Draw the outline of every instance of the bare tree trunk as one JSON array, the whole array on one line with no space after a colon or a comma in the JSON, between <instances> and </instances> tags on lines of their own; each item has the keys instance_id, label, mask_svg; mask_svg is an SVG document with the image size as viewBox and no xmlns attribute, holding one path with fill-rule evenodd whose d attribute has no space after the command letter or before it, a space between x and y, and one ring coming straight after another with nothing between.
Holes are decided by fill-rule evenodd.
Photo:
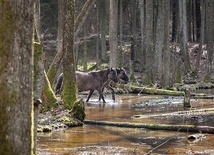
<instances>
[{"instance_id":1,"label":"bare tree trunk","mask_svg":"<svg viewBox=\"0 0 214 155\"><path fill-rule=\"evenodd\" d=\"M159 2L158 0L158 6L157 19L156 34L155 51L155 59L156 61L154 63L155 70L158 81L163 80L162 78L164 77L163 66L164 65L163 60L163 53L164 51L162 50L164 45L163 43L164 41L164 29L165 31L164 22L164 4L164 0L160 0Z\"/></svg>"},{"instance_id":2,"label":"bare tree trunk","mask_svg":"<svg viewBox=\"0 0 214 155\"><path fill-rule=\"evenodd\" d=\"M149 0L146 0L146 18L145 35L145 49L146 53L145 57L146 57L145 75L145 79L143 81L144 84L152 84L154 81L154 64L153 66L154 58L154 45L153 28L154 24L153 23L153 18L154 20L153 13L153 1Z\"/></svg>"},{"instance_id":3,"label":"bare tree trunk","mask_svg":"<svg viewBox=\"0 0 214 155\"><path fill-rule=\"evenodd\" d=\"M213 28L214 23L214 19L213 17L214 11L213 6L214 8L214 1L210 0L207 0L206 3L206 10L207 8L206 17L207 22L206 24L206 28L207 44L207 66L206 64L207 75L205 77L205 81L210 82L211 78L212 70L213 67L212 66L213 55L214 45L214 38L213 40L214 32L214 26Z\"/></svg>"},{"instance_id":4,"label":"bare tree trunk","mask_svg":"<svg viewBox=\"0 0 214 155\"><path fill-rule=\"evenodd\" d=\"M179 7L178 2L177 0L172 0L172 36L171 40L172 42L176 42L177 39L178 41L178 35L177 37L178 31L179 20L178 17L179 19L178 11L179 11L178 7L179 9L178 5Z\"/></svg>"},{"instance_id":5,"label":"bare tree trunk","mask_svg":"<svg viewBox=\"0 0 214 155\"><path fill-rule=\"evenodd\" d=\"M87 49L88 51L87 46L87 38L88 32L87 34L88 30L87 32L88 25L86 23L83 27L84 31L84 47L83 51L84 49L83 54L83 60L84 58L83 63L83 70L86 71L87 71L87 59L88 61L87 57L88 59L87 54Z\"/></svg>"},{"instance_id":6,"label":"bare tree trunk","mask_svg":"<svg viewBox=\"0 0 214 155\"><path fill-rule=\"evenodd\" d=\"M196 41L199 42L201 37L200 34L201 36L201 27L203 23L202 22L202 18L203 18L201 14L201 2L200 0L195 0L195 10L196 24ZM205 2L203 1L202 1L203 4Z\"/></svg>"},{"instance_id":7,"label":"bare tree trunk","mask_svg":"<svg viewBox=\"0 0 214 155\"><path fill-rule=\"evenodd\" d=\"M139 2L140 6L140 13L141 29L141 52L143 63L142 61L141 70L142 72L145 68L146 61L145 46L144 48L145 42L145 38L144 40L145 36L144 38L145 34L145 29L144 31L145 27L145 21L144 23L145 19L145 9L144 0L140 0Z\"/></svg>"},{"instance_id":8,"label":"bare tree trunk","mask_svg":"<svg viewBox=\"0 0 214 155\"><path fill-rule=\"evenodd\" d=\"M188 43L188 37L187 24L187 20L186 5L186 1L188 0L181 0L183 1L179 1L179 8L180 22L180 26L181 30L180 31L181 35L180 48L183 59L184 60L185 74L189 73L190 69L190 63L188 49L187 45Z\"/></svg>"},{"instance_id":9,"label":"bare tree trunk","mask_svg":"<svg viewBox=\"0 0 214 155\"><path fill-rule=\"evenodd\" d=\"M164 30L163 43L163 47L162 51L163 55L163 77L161 82L163 87L170 86L170 59L171 55L170 48L170 41L169 37L170 37L169 31L170 15L170 9L169 11L170 5L170 0L165 0L163 1L163 5L164 11L163 9L164 19Z\"/></svg>"},{"instance_id":10,"label":"bare tree trunk","mask_svg":"<svg viewBox=\"0 0 214 155\"><path fill-rule=\"evenodd\" d=\"M205 8L206 4L205 6L205 1L203 1L202 4L201 8L202 10L201 19L200 34L200 39L199 50L197 54L197 58L194 73L195 71L196 75L198 75L198 71L200 66L201 56L203 52L204 37L205 27L205 10L206 10ZM197 1L199 0L195 0ZM198 35L198 32L197 33Z\"/></svg>"},{"instance_id":11,"label":"bare tree trunk","mask_svg":"<svg viewBox=\"0 0 214 155\"><path fill-rule=\"evenodd\" d=\"M11 155L36 154L33 151L34 145L33 114L33 54L33 34L34 2L36 2L32 0L26 1L20 1L12 0L10 1L1 1L0 10L1 15L0 18L0 87L1 91L0 96L0 140L1 144L0 150L0 154L5 155Z\"/></svg>"},{"instance_id":12,"label":"bare tree trunk","mask_svg":"<svg viewBox=\"0 0 214 155\"><path fill-rule=\"evenodd\" d=\"M117 39L118 31L118 27L117 29L118 21L118 0L110 0L110 13L109 30L109 36L110 52L110 67L117 67L119 66L118 55L118 37Z\"/></svg>"},{"instance_id":13,"label":"bare tree trunk","mask_svg":"<svg viewBox=\"0 0 214 155\"><path fill-rule=\"evenodd\" d=\"M77 88L76 83L75 66L76 68L74 57L74 24L75 4L75 0L64 0L64 6L65 16L63 26L63 76L64 74L63 82L63 86L64 84L62 95L65 108L69 109L71 110L74 103L77 99Z\"/></svg>"},{"instance_id":14,"label":"bare tree trunk","mask_svg":"<svg viewBox=\"0 0 214 155\"><path fill-rule=\"evenodd\" d=\"M99 17L100 24L99 22L101 37L101 51L102 49L101 56L101 60L102 62L106 62L107 61L106 58L106 38L107 22L107 1L97 1L98 5L98 8L97 8L99 11L100 19Z\"/></svg>"},{"instance_id":15,"label":"bare tree trunk","mask_svg":"<svg viewBox=\"0 0 214 155\"><path fill-rule=\"evenodd\" d=\"M122 48L123 48L123 38L122 40L123 36L123 1L121 0L119 0L119 52L120 50L119 55L119 59L120 57L119 62L120 60L119 65L121 67L123 67L124 59L124 52Z\"/></svg>"}]
</instances>

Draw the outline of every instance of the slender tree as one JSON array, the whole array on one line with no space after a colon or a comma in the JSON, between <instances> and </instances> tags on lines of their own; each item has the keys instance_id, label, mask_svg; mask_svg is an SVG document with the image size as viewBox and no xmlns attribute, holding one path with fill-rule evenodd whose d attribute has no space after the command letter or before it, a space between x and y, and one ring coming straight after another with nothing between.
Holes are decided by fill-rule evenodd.
<instances>
[{"instance_id":1,"label":"slender tree","mask_svg":"<svg viewBox=\"0 0 214 155\"><path fill-rule=\"evenodd\" d=\"M110 15L109 20L110 18L109 25L109 36L110 52L110 66L113 67L117 67L119 66L118 55L118 39L117 37L118 33L118 29L117 25L118 21L118 0L110 0Z\"/></svg>"},{"instance_id":2,"label":"slender tree","mask_svg":"<svg viewBox=\"0 0 214 155\"><path fill-rule=\"evenodd\" d=\"M207 56L206 71L207 73L204 80L207 82L210 82L211 78L212 70L213 66L212 65L213 58L214 42L213 35L214 37L214 29L213 24L214 26L214 20L213 16L214 12L214 1L210 0L206 0L206 27L207 25L206 29L207 45Z\"/></svg>"},{"instance_id":3,"label":"slender tree","mask_svg":"<svg viewBox=\"0 0 214 155\"><path fill-rule=\"evenodd\" d=\"M187 0L181 0L183 1L179 1L179 11L180 27L180 36L181 34L180 43L180 52L183 58L185 71L185 74L189 73L190 69L191 71L190 64L188 49L188 36L187 25L187 21L186 4Z\"/></svg>"},{"instance_id":4,"label":"slender tree","mask_svg":"<svg viewBox=\"0 0 214 155\"><path fill-rule=\"evenodd\" d=\"M107 14L107 1L103 0L105 1L100 1L98 0L97 2L98 6L97 7L99 14L99 22L100 20L99 24L100 28L101 49L102 53L101 51L101 60L102 62L106 62L107 61L106 58L106 51L107 49L106 44L106 40L107 24L108 19Z\"/></svg>"},{"instance_id":5,"label":"slender tree","mask_svg":"<svg viewBox=\"0 0 214 155\"><path fill-rule=\"evenodd\" d=\"M145 49L144 45L145 47L145 36L144 38L145 34L145 29L144 31L145 27L145 7L144 3L145 4L144 0L140 0L139 2L140 6L140 18L141 24L140 24L141 26L141 30L140 28L141 34L141 49L142 61L143 61L141 65L141 71L144 70L145 70L146 58Z\"/></svg>"},{"instance_id":6,"label":"slender tree","mask_svg":"<svg viewBox=\"0 0 214 155\"><path fill-rule=\"evenodd\" d=\"M201 4L202 13L201 15L200 34L200 39L199 50L197 54L197 58L195 67L194 71L197 76L198 74L199 68L200 66L201 56L203 52L204 37L205 29L205 12L206 8L205 10L206 4L205 6L205 2L204 0ZM197 33L198 35L198 32Z\"/></svg>"},{"instance_id":7,"label":"slender tree","mask_svg":"<svg viewBox=\"0 0 214 155\"><path fill-rule=\"evenodd\" d=\"M34 144L33 117L33 48L33 34L34 2L36 1L30 0L26 1L22 0L18 1L14 0L7 1L3 0L0 0L0 14L1 12L0 21L0 87L1 91L0 96L0 154L5 155L18 155L29 154L27 155L36 154L33 152Z\"/></svg>"},{"instance_id":8,"label":"slender tree","mask_svg":"<svg viewBox=\"0 0 214 155\"><path fill-rule=\"evenodd\" d=\"M153 22L154 18L153 13L153 1L149 0L146 0L146 7L145 5L146 11L145 9L146 15L145 34L145 49L146 53L145 57L146 57L145 76L145 79L143 81L144 84L152 84L154 81L154 48L153 25L154 25Z\"/></svg>"}]
</instances>

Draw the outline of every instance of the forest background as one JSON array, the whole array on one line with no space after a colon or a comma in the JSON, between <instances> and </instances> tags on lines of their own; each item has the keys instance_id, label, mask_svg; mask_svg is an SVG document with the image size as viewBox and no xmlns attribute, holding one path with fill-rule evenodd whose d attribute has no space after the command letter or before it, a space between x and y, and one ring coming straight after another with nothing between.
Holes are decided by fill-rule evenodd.
<instances>
[{"instance_id":1,"label":"forest background","mask_svg":"<svg viewBox=\"0 0 214 155\"><path fill-rule=\"evenodd\" d=\"M109 67L124 67L127 71L133 81L137 81L145 85L151 85L165 88L173 86L174 83L181 83L187 77L197 78L198 81L211 82L213 75L214 26L214 1L210 0L161 0L157 1L153 0L101 0L97 1L93 0L64 0L18 1L12 0L10 1L0 0L0 10L1 14L0 21L0 87L1 92L0 97L0 139L1 145L0 150L0 154L34 154L36 141L36 126L38 106L42 97L43 103L47 100L48 92L53 94L52 90L45 92L46 88L54 87L57 77L60 72L60 66L62 66L64 74L64 89L71 90L76 87L72 81L78 65L83 66L84 71L89 70L87 63L92 63L99 66L105 63ZM64 101L72 99L76 100L77 96L76 89L72 90L73 96L69 94L66 100L66 91L64 91ZM44 74L45 76L45 83L43 84ZM70 104L65 104L70 109Z\"/></svg>"},{"instance_id":2,"label":"forest background","mask_svg":"<svg viewBox=\"0 0 214 155\"><path fill-rule=\"evenodd\" d=\"M211 81L213 74L212 68L213 50L213 41L214 31L212 25L214 21L213 14L213 1L194 0L180 1L176 0L158 1L153 1L135 0L129 1L125 0L113 1L103 1L91 1L91 8L87 10L88 15L81 29L75 37L75 59L78 65L84 66L78 70L89 70L88 64L97 64L98 66L104 63L111 67L123 67L127 70L133 81L139 81L146 85L156 85L163 88L169 88L175 83L181 83L185 78L190 76L199 81ZM40 33L44 35L44 51L46 55L46 61L45 65L47 70L56 53L60 40L59 36L60 16L60 1L41 1L41 11L38 17L40 19ZM76 2L76 17L81 10L86 1L80 0Z\"/></svg>"}]
</instances>

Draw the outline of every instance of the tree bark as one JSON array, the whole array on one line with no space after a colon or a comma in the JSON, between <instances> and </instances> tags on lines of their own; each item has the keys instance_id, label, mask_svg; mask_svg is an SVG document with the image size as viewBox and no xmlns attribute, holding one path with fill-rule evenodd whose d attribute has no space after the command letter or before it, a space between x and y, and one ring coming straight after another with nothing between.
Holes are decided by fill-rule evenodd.
<instances>
[{"instance_id":1,"label":"tree bark","mask_svg":"<svg viewBox=\"0 0 214 155\"><path fill-rule=\"evenodd\" d=\"M36 147L37 141L36 136L37 138L37 124L38 120L39 106L42 102L41 103L41 98L42 90L44 82L44 69L43 56L43 52L42 45L39 43L34 42L34 78L33 83L34 105L34 135L35 137L34 142L35 146L34 148L34 152L36 152Z\"/></svg>"},{"instance_id":2,"label":"tree bark","mask_svg":"<svg viewBox=\"0 0 214 155\"><path fill-rule=\"evenodd\" d=\"M186 1L188 0L181 0L183 1L179 1L179 8L180 24L180 32L181 36L180 41L181 39L180 44L180 50L184 63L185 74L190 73L188 72L192 69L190 69L190 63L188 49L188 45L187 47L188 41L188 37L187 24L187 20L186 5Z\"/></svg>"},{"instance_id":3,"label":"tree bark","mask_svg":"<svg viewBox=\"0 0 214 155\"><path fill-rule=\"evenodd\" d=\"M31 0L27 1L18 1L14 0L8 1L1 1L0 2L0 48L0 91L1 89L0 98L0 154L4 155L7 154L21 155L26 154L36 154L33 151L34 146L33 117L33 57L33 31L34 5L35 1Z\"/></svg>"},{"instance_id":4,"label":"tree bark","mask_svg":"<svg viewBox=\"0 0 214 155\"><path fill-rule=\"evenodd\" d=\"M118 31L118 26L117 28L118 22L118 0L110 0L110 15L109 19L110 17L109 26L109 36L110 52L110 67L114 67L115 68L119 66L118 55L118 37L117 39Z\"/></svg>"},{"instance_id":5,"label":"tree bark","mask_svg":"<svg viewBox=\"0 0 214 155\"><path fill-rule=\"evenodd\" d=\"M205 2L204 0L202 3L201 9L202 9L201 19L200 22L201 20L200 29L200 39L199 50L198 50L196 63L194 71L196 74L197 76L198 74L199 68L200 66L201 56L203 52L204 37L205 27L205 5L206 7ZM197 35L198 33L198 28L197 30ZM198 39L198 34L197 37ZM197 1L199 0L195 0Z\"/></svg>"},{"instance_id":6,"label":"tree bark","mask_svg":"<svg viewBox=\"0 0 214 155\"><path fill-rule=\"evenodd\" d=\"M206 29L207 45L207 55L206 70L207 74L206 75L206 82L210 81L211 80L212 68L213 68L212 65L213 56L214 44L214 38L213 40L214 32L214 26L213 28L214 20L213 16L214 12L214 8L213 10L214 5L214 1L210 0L207 0L206 3L206 10L207 8L206 17Z\"/></svg>"},{"instance_id":7,"label":"tree bark","mask_svg":"<svg viewBox=\"0 0 214 155\"><path fill-rule=\"evenodd\" d=\"M143 63L142 61L141 67L141 71L145 70L146 61L145 46L145 36L144 38L145 34L145 9L144 0L140 0L139 2L140 6L140 20L141 30L140 28L141 34L141 52Z\"/></svg>"},{"instance_id":8,"label":"tree bark","mask_svg":"<svg viewBox=\"0 0 214 155\"><path fill-rule=\"evenodd\" d=\"M154 29L153 25L154 27L153 19L154 21L153 10L153 1L149 0L146 0L146 18L145 35L145 49L146 53L145 57L146 57L145 75L145 79L143 80L143 84L147 84L149 85L153 83L154 81L154 63L153 65L154 59L154 35Z\"/></svg>"},{"instance_id":9,"label":"tree bark","mask_svg":"<svg viewBox=\"0 0 214 155\"><path fill-rule=\"evenodd\" d=\"M63 89L62 96L64 104L64 107L70 110L71 110L74 103L77 99L77 90L76 79L75 70L76 64L75 66L74 51L74 24L75 4L75 0L65 0L64 3L64 8L65 14L63 26L63 76L64 74L63 83Z\"/></svg>"},{"instance_id":10,"label":"tree bark","mask_svg":"<svg viewBox=\"0 0 214 155\"><path fill-rule=\"evenodd\" d=\"M170 80L170 59L171 55L170 48L170 38L169 40L170 34L169 30L170 16L170 12L168 8L170 8L170 1L168 0L164 0L163 3L163 8L164 22L163 26L164 28L163 33L164 31L163 42L163 46L162 50L163 56L163 63L162 61L163 67L162 69L163 75L161 79L161 86L163 87L167 87L171 85Z\"/></svg>"}]
</instances>

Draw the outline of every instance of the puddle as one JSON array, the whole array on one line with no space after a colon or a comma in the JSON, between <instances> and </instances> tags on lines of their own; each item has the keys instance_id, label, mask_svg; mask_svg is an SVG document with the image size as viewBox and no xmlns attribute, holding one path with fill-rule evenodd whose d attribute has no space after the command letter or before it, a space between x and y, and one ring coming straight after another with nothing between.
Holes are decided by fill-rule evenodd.
<instances>
[{"instance_id":1,"label":"puddle","mask_svg":"<svg viewBox=\"0 0 214 155\"><path fill-rule=\"evenodd\" d=\"M162 154L214 154L214 135L207 135L202 139L194 143L188 141L187 136L191 133L164 131L155 131L143 129L136 129L104 126L88 125L83 125L85 126L72 128L62 131L57 131L47 134L38 134L38 145L37 149L39 155L46 154L88 154L96 155L103 154L115 154L119 155L121 154L126 155L145 154L154 149L151 153ZM173 98L165 98L162 96L140 95L117 95L114 103L108 95L106 99L107 104L103 104L102 101L98 102L97 96L91 99L90 102L85 105L86 113L86 119L91 120L113 121L118 122L124 122L155 123L161 124L162 123L175 123L173 124L189 123L184 119L180 118L171 122L171 120L154 118L138 119L133 119L132 116L137 115L151 115L161 113L167 113L184 110L182 104L183 97ZM192 109L200 109L214 106L213 100L201 100L194 100ZM209 119L214 120L213 118L209 118L206 122L198 122L198 125L213 124ZM142 105L138 103L147 103Z\"/></svg>"}]
</instances>

